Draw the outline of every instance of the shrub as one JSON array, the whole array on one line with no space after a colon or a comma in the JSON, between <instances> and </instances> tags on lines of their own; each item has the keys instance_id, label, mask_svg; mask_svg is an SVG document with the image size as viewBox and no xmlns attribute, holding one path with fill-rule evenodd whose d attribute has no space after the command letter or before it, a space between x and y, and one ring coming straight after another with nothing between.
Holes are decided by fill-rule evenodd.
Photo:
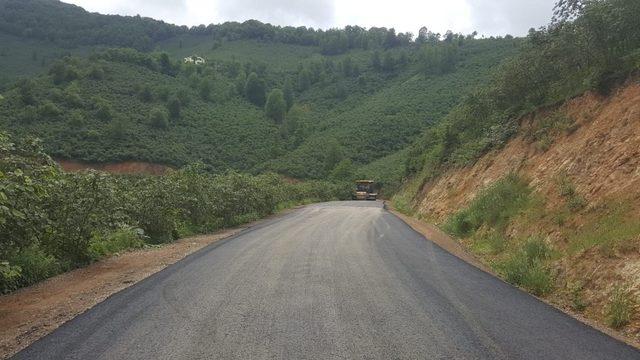
<instances>
[{"instance_id":1,"label":"shrub","mask_svg":"<svg viewBox=\"0 0 640 360\"><path fill-rule=\"evenodd\" d=\"M466 237L484 225L501 230L505 227L510 219L516 215L529 203L531 190L528 186L526 182L514 174L510 174L479 193L467 208L460 211L452 216L444 226L445 230L454 235L462 237Z\"/></svg>"},{"instance_id":2,"label":"shrub","mask_svg":"<svg viewBox=\"0 0 640 360\"><path fill-rule=\"evenodd\" d=\"M549 258L551 251L547 244L541 239L536 237L532 237L524 244L522 248L502 263L498 264L498 268L504 276L506 281L515 285L521 286L536 295L541 296L550 292L553 288L553 278L551 273L545 265L545 260Z\"/></svg>"},{"instance_id":3,"label":"shrub","mask_svg":"<svg viewBox=\"0 0 640 360\"><path fill-rule=\"evenodd\" d=\"M4 261L0 263L0 294L5 294L10 292L20 287L20 283L21 271L20 267L11 265L10 266L9 262Z\"/></svg>"},{"instance_id":4,"label":"shrub","mask_svg":"<svg viewBox=\"0 0 640 360\"><path fill-rule=\"evenodd\" d=\"M216 175L206 172L204 165L195 165L161 176L118 176L92 171L77 173L63 173L47 155L43 153L39 142L29 138L13 144L8 135L0 132L0 240L0 291L4 293L36 282L58 273L124 250L143 246L146 240L157 243L170 241L177 238L179 234L193 234L250 221L270 214L283 205L289 206L314 200L327 200L349 197L350 186L319 181L291 184L276 174L265 174L256 176L234 173Z\"/></svg>"},{"instance_id":5,"label":"shrub","mask_svg":"<svg viewBox=\"0 0 640 360\"><path fill-rule=\"evenodd\" d=\"M63 270L61 265L55 257L44 252L41 248L34 244L34 245L24 249L11 259L10 263L21 268L20 281L20 285L25 286L30 285L42 280L46 279L59 273Z\"/></svg>"},{"instance_id":6,"label":"shrub","mask_svg":"<svg viewBox=\"0 0 640 360\"><path fill-rule=\"evenodd\" d=\"M150 239L154 243L160 243L169 242L176 239L177 235L177 224L180 218L180 214L183 210L178 208L177 193L174 186L167 178L161 177L145 177L134 180L130 185L133 191L127 193L127 198L125 201L125 210L131 219L134 219L138 225Z\"/></svg>"},{"instance_id":7,"label":"shrub","mask_svg":"<svg viewBox=\"0 0 640 360\"><path fill-rule=\"evenodd\" d=\"M90 258L95 261L106 256L109 256L125 250L141 248L145 244L144 240L145 238L141 229L131 227L127 227L108 234L96 234L90 239L88 251Z\"/></svg>"},{"instance_id":8,"label":"shrub","mask_svg":"<svg viewBox=\"0 0 640 360\"><path fill-rule=\"evenodd\" d=\"M151 112L149 116L149 121L151 126L158 129L165 129L169 126L168 120L168 116L166 111L160 108L156 108L151 111Z\"/></svg>"},{"instance_id":9,"label":"shrub","mask_svg":"<svg viewBox=\"0 0 640 360\"><path fill-rule=\"evenodd\" d=\"M631 291L626 287L620 286L616 286L613 291L608 305L605 310L605 313L607 324L613 328L618 329L628 324L630 321L634 311L635 303Z\"/></svg>"},{"instance_id":10,"label":"shrub","mask_svg":"<svg viewBox=\"0 0 640 360\"><path fill-rule=\"evenodd\" d=\"M101 99L97 99L96 101L95 99L95 110L96 108L95 114L98 119L107 122L112 120L114 113L114 111L110 104L105 101L106 100Z\"/></svg>"},{"instance_id":11,"label":"shrub","mask_svg":"<svg viewBox=\"0 0 640 360\"><path fill-rule=\"evenodd\" d=\"M57 257L73 266L85 264L90 260L88 249L90 239L95 231L101 231L112 228L115 223L125 218L121 208L121 200L113 178L105 174L91 171L79 174L65 174L56 185L51 195L45 202L45 206L51 225L43 244L46 250Z\"/></svg>"},{"instance_id":12,"label":"shrub","mask_svg":"<svg viewBox=\"0 0 640 360\"><path fill-rule=\"evenodd\" d=\"M587 308L587 304L584 300L582 295L583 289L583 284L579 283L574 285L570 287L571 301L571 307L576 311L582 312Z\"/></svg>"}]
</instances>

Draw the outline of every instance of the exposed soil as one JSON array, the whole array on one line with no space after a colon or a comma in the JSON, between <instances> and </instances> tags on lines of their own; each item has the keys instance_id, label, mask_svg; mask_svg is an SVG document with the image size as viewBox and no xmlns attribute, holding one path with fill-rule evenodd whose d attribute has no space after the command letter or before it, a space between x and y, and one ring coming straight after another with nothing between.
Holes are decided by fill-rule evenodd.
<instances>
[{"instance_id":1,"label":"exposed soil","mask_svg":"<svg viewBox=\"0 0 640 360\"><path fill-rule=\"evenodd\" d=\"M174 168L165 165L145 162L133 161L128 161L116 163L105 163L107 164L92 163L70 160L56 159L64 171L71 172L81 171L90 169L103 171L115 174L136 174L159 175L163 175Z\"/></svg>"},{"instance_id":2,"label":"exposed soil","mask_svg":"<svg viewBox=\"0 0 640 360\"><path fill-rule=\"evenodd\" d=\"M417 215L439 223L467 205L477 195L478 191L514 171L529 181L539 198L543 199L543 213L539 219L515 222L507 229L508 235L516 237L537 234L546 236L555 249L566 250L572 237L610 214L613 208L621 204L626 204L623 216L640 222L640 84L634 80L609 97L587 94L568 102L558 109L551 109L522 119L520 134L508 142L505 147L487 154L472 166L451 170L424 185L416 201ZM640 233L628 243L627 249L609 255L593 248L568 254L554 263L554 270L557 274L557 289L546 299L565 309L570 309L571 297L569 287L577 283L583 284L582 295L587 306L582 315L604 325L604 310L612 290L618 284L629 285L640 305ZM586 200L587 207L570 215L561 225L552 218L566 207L567 200L560 195L558 179L565 176L575 187L576 192ZM540 128L541 120L558 113L566 116L574 123L568 128L553 134L544 146L530 135ZM623 329L624 333L636 341L640 341L640 307L631 323Z\"/></svg>"},{"instance_id":3,"label":"exposed soil","mask_svg":"<svg viewBox=\"0 0 640 360\"><path fill-rule=\"evenodd\" d=\"M136 283L178 261L190 254L214 242L234 235L251 225L222 231L213 234L186 238L164 246L128 252L52 278L38 284L0 297L0 358L7 358L54 330L64 323L101 302L111 295Z\"/></svg>"},{"instance_id":4,"label":"exposed soil","mask_svg":"<svg viewBox=\"0 0 640 360\"><path fill-rule=\"evenodd\" d=\"M622 89L609 99L590 94L572 100L563 107L563 111L576 122L577 129L572 134L565 134L555 139L547 151L541 151L537 143L533 142L526 137L535 121L534 116L523 120L521 135L514 138L504 148L485 155L474 166L449 171L424 187L418 208L421 212L441 222L455 210L468 203L481 189L512 172L518 172L528 178L535 189L551 199L558 198L557 179L560 172L565 172L575 185L577 191L591 203L623 194L627 197L640 195L640 84L634 83ZM536 118L544 116L540 113Z\"/></svg>"}]
</instances>

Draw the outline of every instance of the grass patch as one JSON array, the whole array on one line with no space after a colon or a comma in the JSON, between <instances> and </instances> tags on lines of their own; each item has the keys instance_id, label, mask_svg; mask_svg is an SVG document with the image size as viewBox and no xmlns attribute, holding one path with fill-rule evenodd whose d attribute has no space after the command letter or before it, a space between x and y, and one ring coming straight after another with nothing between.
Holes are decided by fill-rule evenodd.
<instances>
[{"instance_id":1,"label":"grass patch","mask_svg":"<svg viewBox=\"0 0 640 360\"><path fill-rule=\"evenodd\" d=\"M531 190L526 182L515 174L510 174L487 188L481 191L467 208L460 211L447 220L444 226L445 231L456 236L463 237L467 237L484 225L497 230L502 231L511 219L520 213L529 203L531 199Z\"/></svg>"},{"instance_id":2,"label":"grass patch","mask_svg":"<svg viewBox=\"0 0 640 360\"><path fill-rule=\"evenodd\" d=\"M569 237L569 252L574 253L596 247L605 255L610 256L614 256L617 251L625 253L638 248L637 240L640 235L640 220L635 217L629 204L621 203L604 210L608 212L605 216L600 216L593 221L589 222L575 233Z\"/></svg>"},{"instance_id":3,"label":"grass patch","mask_svg":"<svg viewBox=\"0 0 640 360\"><path fill-rule=\"evenodd\" d=\"M538 237L530 237L522 247L508 258L500 263L496 265L497 270L503 275L506 281L512 284L523 287L535 295L541 296L550 292L553 288L553 276L545 264L546 260L550 258L552 253L551 249L544 240Z\"/></svg>"},{"instance_id":4,"label":"grass patch","mask_svg":"<svg viewBox=\"0 0 640 360\"><path fill-rule=\"evenodd\" d=\"M557 181L559 193L561 197L565 198L567 208L570 212L574 213L578 212L586 207L587 203L586 199L581 195L577 191L574 185L565 172L562 172L558 177Z\"/></svg>"},{"instance_id":5,"label":"grass patch","mask_svg":"<svg viewBox=\"0 0 640 360\"><path fill-rule=\"evenodd\" d=\"M478 254L485 255L497 255L503 252L506 248L508 244L507 238L501 233L494 230L487 230L489 231L478 232L472 239L472 243L471 247L474 252Z\"/></svg>"},{"instance_id":6,"label":"grass patch","mask_svg":"<svg viewBox=\"0 0 640 360\"><path fill-rule=\"evenodd\" d=\"M607 324L613 328L618 329L623 327L629 323L633 314L635 303L633 296L628 287L618 286L614 288L611 296L610 301L605 310L605 313Z\"/></svg>"}]
</instances>

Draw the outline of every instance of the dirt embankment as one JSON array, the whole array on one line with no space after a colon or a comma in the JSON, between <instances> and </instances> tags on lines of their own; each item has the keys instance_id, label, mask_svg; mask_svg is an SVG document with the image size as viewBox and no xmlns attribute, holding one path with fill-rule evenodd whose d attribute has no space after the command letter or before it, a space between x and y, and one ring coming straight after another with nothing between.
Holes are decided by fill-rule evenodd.
<instances>
[{"instance_id":1,"label":"dirt embankment","mask_svg":"<svg viewBox=\"0 0 640 360\"><path fill-rule=\"evenodd\" d=\"M622 284L629 287L640 305L640 186L640 84L632 82L608 97L587 94L568 102L560 108L541 112L523 119L519 133L503 148L487 154L472 166L451 170L423 186L415 202L416 214L439 224L470 203L480 190L511 173L516 173L529 182L540 202L538 215L514 220L505 232L511 238L541 235L561 254L553 263L556 281L554 290L547 298L555 304L570 310L575 296L575 284L579 284L585 308L581 310L584 316L600 323L605 323L605 311L614 287ZM640 306L629 324L622 331L636 341L640 340ZM561 188L570 184L582 205L569 210L567 197ZM551 117L566 119L561 130L544 127L545 120ZM605 238L616 244L624 240L624 246L607 246L598 243Z\"/></svg>"},{"instance_id":2,"label":"dirt embankment","mask_svg":"<svg viewBox=\"0 0 640 360\"><path fill-rule=\"evenodd\" d=\"M65 172L74 172L91 169L103 171L115 174L137 174L158 175L162 175L174 169L166 165L135 161L128 161L116 163L110 163L104 164L81 162L81 161L57 159L57 161Z\"/></svg>"}]
</instances>

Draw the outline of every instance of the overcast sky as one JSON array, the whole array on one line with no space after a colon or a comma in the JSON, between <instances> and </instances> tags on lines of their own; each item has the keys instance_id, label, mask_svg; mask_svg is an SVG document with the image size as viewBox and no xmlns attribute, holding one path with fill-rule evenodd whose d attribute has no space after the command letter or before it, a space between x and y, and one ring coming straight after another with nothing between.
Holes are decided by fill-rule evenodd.
<instances>
[{"instance_id":1,"label":"overcast sky","mask_svg":"<svg viewBox=\"0 0 640 360\"><path fill-rule=\"evenodd\" d=\"M323 29L348 25L373 26L393 28L400 32L408 31L417 34L419 28L425 26L433 31L444 33L448 28L456 32L469 33L475 30L481 34L492 35L525 35L529 28L546 25L551 17L555 0L372 0L63 0L81 6L90 11L111 14L134 15L138 14L181 25L195 25L254 19L278 25L307 26Z\"/></svg>"}]
</instances>

